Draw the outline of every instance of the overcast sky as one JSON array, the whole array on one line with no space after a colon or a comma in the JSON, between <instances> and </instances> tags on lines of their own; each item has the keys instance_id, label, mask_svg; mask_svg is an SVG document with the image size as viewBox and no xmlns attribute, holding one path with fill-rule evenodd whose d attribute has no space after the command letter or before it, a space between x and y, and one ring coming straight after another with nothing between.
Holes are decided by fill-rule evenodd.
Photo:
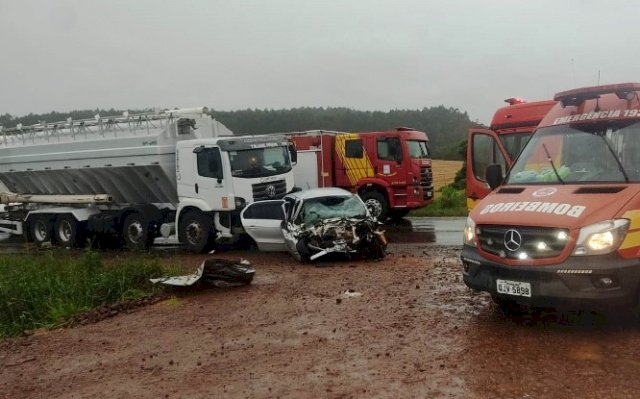
<instances>
[{"instance_id":1,"label":"overcast sky","mask_svg":"<svg viewBox=\"0 0 640 399\"><path fill-rule=\"evenodd\" d=\"M639 33L640 1L560 1L470 0L466 1L288 0L117 1L63 0L0 0L0 113L21 114L93 108L190 107L204 105L220 110L255 108L287 108L305 106L341 106L364 110L417 109L443 104L468 112L471 119L486 123L505 98L516 96L531 100L551 98L556 91L597 84L599 70L602 84L640 80Z\"/></svg>"}]
</instances>

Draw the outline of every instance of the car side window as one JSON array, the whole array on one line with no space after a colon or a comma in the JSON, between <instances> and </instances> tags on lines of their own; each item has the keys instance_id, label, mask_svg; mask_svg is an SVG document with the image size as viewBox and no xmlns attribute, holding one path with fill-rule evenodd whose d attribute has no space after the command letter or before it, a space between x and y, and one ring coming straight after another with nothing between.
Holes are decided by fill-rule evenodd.
<instances>
[{"instance_id":1,"label":"car side window","mask_svg":"<svg viewBox=\"0 0 640 399\"><path fill-rule=\"evenodd\" d=\"M261 203L257 202L253 204L245 211L244 216L245 219L263 219L284 220L284 214L281 202L275 202Z\"/></svg>"}]
</instances>

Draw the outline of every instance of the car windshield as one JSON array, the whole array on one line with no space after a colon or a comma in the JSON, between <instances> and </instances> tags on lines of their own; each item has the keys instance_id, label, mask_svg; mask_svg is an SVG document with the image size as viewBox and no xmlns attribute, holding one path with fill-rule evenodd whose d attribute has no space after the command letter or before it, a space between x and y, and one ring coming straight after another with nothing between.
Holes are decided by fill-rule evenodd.
<instances>
[{"instance_id":1,"label":"car windshield","mask_svg":"<svg viewBox=\"0 0 640 399\"><path fill-rule=\"evenodd\" d=\"M232 176L249 178L270 176L285 173L291 170L291 164L287 147L281 146L279 147L265 148L234 151L229 151L230 160L232 172Z\"/></svg>"},{"instance_id":2,"label":"car windshield","mask_svg":"<svg viewBox=\"0 0 640 399\"><path fill-rule=\"evenodd\" d=\"M300 214L300 218L305 225L312 225L323 219L336 218L363 218L367 215L365 206L359 198L354 195L347 197L333 196L308 199L304 201Z\"/></svg>"},{"instance_id":3,"label":"car windshield","mask_svg":"<svg viewBox=\"0 0 640 399\"><path fill-rule=\"evenodd\" d=\"M509 173L506 184L551 183L583 183L640 181L640 122L630 123L587 125L567 125L542 128L533 135Z\"/></svg>"},{"instance_id":4,"label":"car windshield","mask_svg":"<svg viewBox=\"0 0 640 399\"><path fill-rule=\"evenodd\" d=\"M428 149L427 142L422 140L408 140L407 143L410 155L411 158L416 159L424 159L429 158L429 153Z\"/></svg>"}]
</instances>

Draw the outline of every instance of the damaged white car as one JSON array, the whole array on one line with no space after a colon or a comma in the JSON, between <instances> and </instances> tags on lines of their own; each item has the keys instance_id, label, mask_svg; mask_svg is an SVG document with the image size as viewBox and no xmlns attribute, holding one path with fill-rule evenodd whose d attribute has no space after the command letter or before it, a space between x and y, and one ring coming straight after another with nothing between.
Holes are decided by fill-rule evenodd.
<instances>
[{"instance_id":1,"label":"damaged white car","mask_svg":"<svg viewBox=\"0 0 640 399\"><path fill-rule=\"evenodd\" d=\"M255 202L247 206L241 213L241 221L246 232L255 242L261 251L288 251L302 262L309 262L330 253L341 253L351 256L363 256L375 259L384 257L387 243L379 222L371 216L366 206L358 196L340 188L319 188L287 194L283 199Z\"/></svg>"}]
</instances>

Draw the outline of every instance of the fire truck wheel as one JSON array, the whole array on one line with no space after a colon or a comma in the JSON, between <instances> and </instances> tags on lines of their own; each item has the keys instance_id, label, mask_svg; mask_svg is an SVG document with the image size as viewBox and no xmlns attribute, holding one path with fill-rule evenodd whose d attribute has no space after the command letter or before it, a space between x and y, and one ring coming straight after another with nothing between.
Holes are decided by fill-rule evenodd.
<instances>
[{"instance_id":1,"label":"fire truck wheel","mask_svg":"<svg viewBox=\"0 0 640 399\"><path fill-rule=\"evenodd\" d=\"M43 215L41 216L34 216L31 220L29 224L29 237L35 244L40 244L51 241L52 224L48 216Z\"/></svg>"},{"instance_id":2,"label":"fire truck wheel","mask_svg":"<svg viewBox=\"0 0 640 399\"><path fill-rule=\"evenodd\" d=\"M150 245L149 230L149 226L145 219L141 214L135 212L128 215L125 219L122 228L122 234L126 247L135 251L142 251L147 250Z\"/></svg>"},{"instance_id":3,"label":"fire truck wheel","mask_svg":"<svg viewBox=\"0 0 640 399\"><path fill-rule=\"evenodd\" d=\"M76 247L82 243L80 228L78 221L72 216L68 215L64 215L57 218L54 225L54 240L60 245L64 247Z\"/></svg>"},{"instance_id":4,"label":"fire truck wheel","mask_svg":"<svg viewBox=\"0 0 640 399\"><path fill-rule=\"evenodd\" d=\"M384 195L376 191L370 191L359 194L371 213L375 217L379 220L382 221L386 219L388 215L388 204L386 199Z\"/></svg>"},{"instance_id":5,"label":"fire truck wheel","mask_svg":"<svg viewBox=\"0 0 640 399\"><path fill-rule=\"evenodd\" d=\"M197 211L188 211L181 219L178 232L180 241L187 251L195 253L203 253L209 249L211 245L212 231L213 231L211 219L206 215Z\"/></svg>"}]
</instances>

